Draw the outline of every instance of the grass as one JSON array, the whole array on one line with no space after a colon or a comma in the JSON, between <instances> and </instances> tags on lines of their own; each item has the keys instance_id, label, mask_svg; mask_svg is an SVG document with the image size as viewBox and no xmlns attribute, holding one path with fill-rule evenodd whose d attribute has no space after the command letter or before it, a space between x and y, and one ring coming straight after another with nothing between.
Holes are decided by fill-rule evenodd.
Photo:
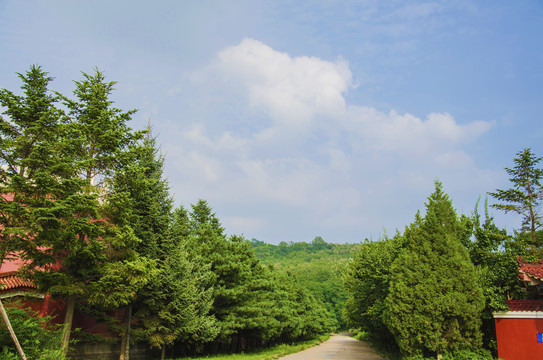
<instances>
[{"instance_id":1,"label":"grass","mask_svg":"<svg viewBox=\"0 0 543 360\"><path fill-rule=\"evenodd\" d=\"M215 359L228 360L272 360L290 354L296 353L318 344L328 339L331 335L327 334L328 335L323 335L315 339L291 344L286 344L278 345L263 349L260 349L252 352L233 354L228 354L210 355L202 357L193 357L177 358L174 360L211 360Z\"/></svg>"}]
</instances>

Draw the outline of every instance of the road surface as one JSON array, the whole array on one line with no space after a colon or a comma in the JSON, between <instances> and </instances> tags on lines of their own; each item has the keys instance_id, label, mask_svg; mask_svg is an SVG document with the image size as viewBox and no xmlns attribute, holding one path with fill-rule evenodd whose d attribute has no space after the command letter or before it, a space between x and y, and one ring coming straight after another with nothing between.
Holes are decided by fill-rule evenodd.
<instances>
[{"instance_id":1,"label":"road surface","mask_svg":"<svg viewBox=\"0 0 543 360\"><path fill-rule=\"evenodd\" d=\"M335 334L328 340L317 346L310 348L298 353L281 357L282 360L316 360L323 359L346 360L384 360L384 358L379 355L365 342L356 340L348 336Z\"/></svg>"}]
</instances>

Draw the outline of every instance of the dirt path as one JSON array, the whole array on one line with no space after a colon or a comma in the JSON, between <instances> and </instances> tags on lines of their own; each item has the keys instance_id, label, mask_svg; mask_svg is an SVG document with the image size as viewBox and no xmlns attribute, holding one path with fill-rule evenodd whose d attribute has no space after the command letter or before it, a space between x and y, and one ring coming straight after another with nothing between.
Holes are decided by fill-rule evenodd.
<instances>
[{"instance_id":1,"label":"dirt path","mask_svg":"<svg viewBox=\"0 0 543 360\"><path fill-rule=\"evenodd\" d=\"M321 344L298 353L285 356L285 357L280 358L284 360L313 360L324 359L347 360L384 360L384 358L379 355L365 342L356 340L350 337L343 335L332 335L330 339Z\"/></svg>"}]
</instances>

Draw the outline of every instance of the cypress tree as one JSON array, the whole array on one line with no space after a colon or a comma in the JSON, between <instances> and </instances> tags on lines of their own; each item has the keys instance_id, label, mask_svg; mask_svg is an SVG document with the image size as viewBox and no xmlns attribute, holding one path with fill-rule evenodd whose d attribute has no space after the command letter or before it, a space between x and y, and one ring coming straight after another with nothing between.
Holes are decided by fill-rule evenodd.
<instances>
[{"instance_id":1,"label":"cypress tree","mask_svg":"<svg viewBox=\"0 0 543 360\"><path fill-rule=\"evenodd\" d=\"M424 218L417 214L415 222L404 231L405 248L391 266L390 290L385 303L385 315L386 323L402 352L406 354L441 355L448 350L464 347L476 347L481 345L481 315L484 305L484 297L476 276L475 268L461 242L466 230L458 218L448 196L443 192L442 184L436 181L434 193L429 196Z\"/></svg>"}]
</instances>

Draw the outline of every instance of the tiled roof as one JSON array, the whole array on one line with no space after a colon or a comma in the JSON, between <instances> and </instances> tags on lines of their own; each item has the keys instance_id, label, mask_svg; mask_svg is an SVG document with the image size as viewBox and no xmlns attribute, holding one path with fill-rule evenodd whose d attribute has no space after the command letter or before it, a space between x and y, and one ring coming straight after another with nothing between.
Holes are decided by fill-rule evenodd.
<instances>
[{"instance_id":1,"label":"tiled roof","mask_svg":"<svg viewBox=\"0 0 543 360\"><path fill-rule=\"evenodd\" d=\"M512 311L543 311L543 300L509 300L506 302L511 312Z\"/></svg>"},{"instance_id":2,"label":"tiled roof","mask_svg":"<svg viewBox=\"0 0 543 360\"><path fill-rule=\"evenodd\" d=\"M0 293L3 292L17 290L35 290L38 288L30 281L22 278L18 276L16 272L6 272L4 273L0 273Z\"/></svg>"},{"instance_id":3,"label":"tiled roof","mask_svg":"<svg viewBox=\"0 0 543 360\"><path fill-rule=\"evenodd\" d=\"M530 282L531 285L537 285L543 283L543 262L541 259L539 262L529 263L524 262L522 258L518 256L517 260L519 264L519 276L523 281Z\"/></svg>"}]
</instances>

